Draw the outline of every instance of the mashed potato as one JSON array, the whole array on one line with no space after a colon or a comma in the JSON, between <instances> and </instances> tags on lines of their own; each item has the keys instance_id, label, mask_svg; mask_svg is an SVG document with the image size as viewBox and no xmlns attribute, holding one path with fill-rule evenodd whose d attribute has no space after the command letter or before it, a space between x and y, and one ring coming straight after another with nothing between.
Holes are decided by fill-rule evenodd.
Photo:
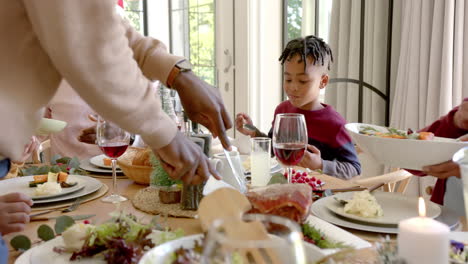
<instances>
[{"instance_id":1,"label":"mashed potato","mask_svg":"<svg viewBox=\"0 0 468 264\"><path fill-rule=\"evenodd\" d=\"M345 213L357 215L363 217L370 218L374 218L378 217L383 216L383 211L381 207L377 202L374 196L370 194L371 193L367 190L363 191L354 193L354 195L352 199L348 201L344 208Z\"/></svg>"},{"instance_id":2,"label":"mashed potato","mask_svg":"<svg viewBox=\"0 0 468 264\"><path fill-rule=\"evenodd\" d=\"M69 251L77 251L81 249L84 243L89 231L93 229L94 227L93 225L81 223L77 223L68 228L62 233L62 237L65 245L63 246Z\"/></svg>"},{"instance_id":3,"label":"mashed potato","mask_svg":"<svg viewBox=\"0 0 468 264\"><path fill-rule=\"evenodd\" d=\"M57 194L62 192L62 189L59 183L55 182L45 182L47 183L39 184L35 189L35 196L39 196L52 195Z\"/></svg>"}]
</instances>

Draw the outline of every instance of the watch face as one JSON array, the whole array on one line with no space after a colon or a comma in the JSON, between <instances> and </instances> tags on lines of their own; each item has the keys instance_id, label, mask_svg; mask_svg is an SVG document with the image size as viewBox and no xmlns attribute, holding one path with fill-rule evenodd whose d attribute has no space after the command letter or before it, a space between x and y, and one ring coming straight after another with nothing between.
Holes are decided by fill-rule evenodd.
<instances>
[{"instance_id":1,"label":"watch face","mask_svg":"<svg viewBox=\"0 0 468 264\"><path fill-rule=\"evenodd\" d=\"M177 63L177 66L183 71L187 71L192 69L192 67L191 63L187 60L183 60L183 61Z\"/></svg>"}]
</instances>

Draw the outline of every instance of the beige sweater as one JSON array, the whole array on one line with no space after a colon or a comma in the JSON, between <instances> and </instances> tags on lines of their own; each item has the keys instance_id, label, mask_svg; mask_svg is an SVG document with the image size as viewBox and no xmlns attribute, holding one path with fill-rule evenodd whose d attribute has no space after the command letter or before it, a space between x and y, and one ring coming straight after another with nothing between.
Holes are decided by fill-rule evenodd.
<instances>
[{"instance_id":1,"label":"beige sweater","mask_svg":"<svg viewBox=\"0 0 468 264\"><path fill-rule=\"evenodd\" d=\"M167 145L176 134L176 127L167 115L162 111L160 102L155 96L148 79L166 82L168 74L174 65L183 58L168 54L164 45L157 40L143 37L134 30L115 13L116 2L112 0L0 0L0 111L0 156L19 159L24 148L43 114L43 108L53 96L62 78L65 78L76 91L88 104L105 118L110 119L129 131L140 134L151 147L158 148Z\"/></svg>"}]
</instances>

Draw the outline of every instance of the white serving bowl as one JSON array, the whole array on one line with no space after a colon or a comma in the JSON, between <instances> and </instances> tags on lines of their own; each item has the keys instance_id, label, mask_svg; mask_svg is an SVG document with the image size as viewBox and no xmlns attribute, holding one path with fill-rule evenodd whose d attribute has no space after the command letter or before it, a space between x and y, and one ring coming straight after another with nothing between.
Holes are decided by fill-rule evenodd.
<instances>
[{"instance_id":1,"label":"white serving bowl","mask_svg":"<svg viewBox=\"0 0 468 264\"><path fill-rule=\"evenodd\" d=\"M360 134L359 131L361 127L370 126L381 132L388 132L385 127L375 125L359 123L348 123L346 128L353 140L364 152L369 154L379 163L393 167L408 169L421 170L423 166L438 164L452 159L453 154L460 149L468 145L468 142L460 142L452 139L436 137L432 140L399 139L391 138L385 138Z\"/></svg>"},{"instance_id":2,"label":"white serving bowl","mask_svg":"<svg viewBox=\"0 0 468 264\"><path fill-rule=\"evenodd\" d=\"M59 120L52 119L46 118L42 118L40 122L39 126L36 131L36 135L42 136L46 136L52 133L56 133L61 131L64 129L67 124L67 122Z\"/></svg>"}]
</instances>

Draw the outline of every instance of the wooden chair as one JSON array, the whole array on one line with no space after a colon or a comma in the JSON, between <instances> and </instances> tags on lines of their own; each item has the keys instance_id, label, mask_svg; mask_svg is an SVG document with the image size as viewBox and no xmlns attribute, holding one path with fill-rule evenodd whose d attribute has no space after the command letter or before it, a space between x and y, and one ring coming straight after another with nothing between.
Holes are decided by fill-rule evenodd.
<instances>
[{"instance_id":1,"label":"wooden chair","mask_svg":"<svg viewBox=\"0 0 468 264\"><path fill-rule=\"evenodd\" d=\"M386 174L367 178L362 178L351 181L357 185L365 187L371 187L377 185L375 184L384 183L383 191L389 192L404 193L413 175L407 171L402 169L398 169L394 171Z\"/></svg>"},{"instance_id":2,"label":"wooden chair","mask_svg":"<svg viewBox=\"0 0 468 264\"><path fill-rule=\"evenodd\" d=\"M48 139L40 143L36 150L33 152L32 157L33 163L36 163L34 164L49 162L51 157L50 156L50 147L51 147L50 143L50 139Z\"/></svg>"}]
</instances>

